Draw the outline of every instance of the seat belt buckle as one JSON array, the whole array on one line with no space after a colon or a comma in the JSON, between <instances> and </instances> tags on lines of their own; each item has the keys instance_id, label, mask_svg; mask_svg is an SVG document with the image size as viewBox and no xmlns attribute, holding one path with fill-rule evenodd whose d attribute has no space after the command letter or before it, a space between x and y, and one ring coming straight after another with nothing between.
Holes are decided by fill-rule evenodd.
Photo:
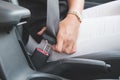
<instances>
[{"instance_id":1,"label":"seat belt buckle","mask_svg":"<svg viewBox=\"0 0 120 80\"><path fill-rule=\"evenodd\" d=\"M39 70L40 68L41 67L45 65L46 64L51 52L51 46L48 42L47 40L42 40L41 42L36 48L32 56L31 57L32 61L36 68L37 69Z\"/></svg>"}]
</instances>

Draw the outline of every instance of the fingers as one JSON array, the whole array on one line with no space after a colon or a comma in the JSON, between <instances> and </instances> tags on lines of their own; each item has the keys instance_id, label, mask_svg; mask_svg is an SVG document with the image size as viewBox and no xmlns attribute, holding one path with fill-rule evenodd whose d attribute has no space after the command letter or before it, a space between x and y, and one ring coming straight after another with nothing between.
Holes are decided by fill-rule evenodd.
<instances>
[{"instance_id":1,"label":"fingers","mask_svg":"<svg viewBox=\"0 0 120 80\"><path fill-rule=\"evenodd\" d=\"M72 54L76 52L76 44L73 42L69 43L71 42L67 42L64 46L63 48L63 52L67 54Z\"/></svg>"},{"instance_id":2,"label":"fingers","mask_svg":"<svg viewBox=\"0 0 120 80\"><path fill-rule=\"evenodd\" d=\"M41 35L45 32L46 28L47 27L44 27L36 34L40 36Z\"/></svg>"},{"instance_id":3,"label":"fingers","mask_svg":"<svg viewBox=\"0 0 120 80\"><path fill-rule=\"evenodd\" d=\"M76 43L68 41L63 41L63 38L62 41L60 38L59 40L58 38L57 43L56 45L53 45L53 50L54 50L60 53L72 54L76 52Z\"/></svg>"},{"instance_id":4,"label":"fingers","mask_svg":"<svg viewBox=\"0 0 120 80\"><path fill-rule=\"evenodd\" d=\"M63 39L59 34L57 37L57 44L53 46L53 50L54 50L60 53L62 52L63 43Z\"/></svg>"}]
</instances>

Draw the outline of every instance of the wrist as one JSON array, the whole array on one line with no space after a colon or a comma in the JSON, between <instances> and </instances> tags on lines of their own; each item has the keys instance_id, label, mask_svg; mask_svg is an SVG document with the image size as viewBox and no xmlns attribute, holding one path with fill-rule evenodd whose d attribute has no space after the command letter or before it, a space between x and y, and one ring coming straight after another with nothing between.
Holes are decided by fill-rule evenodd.
<instances>
[{"instance_id":1,"label":"wrist","mask_svg":"<svg viewBox=\"0 0 120 80\"><path fill-rule=\"evenodd\" d=\"M76 21L74 22L81 23L77 17L75 15L71 14L67 14L66 18L70 19L68 20L73 20L73 22Z\"/></svg>"},{"instance_id":2,"label":"wrist","mask_svg":"<svg viewBox=\"0 0 120 80\"><path fill-rule=\"evenodd\" d=\"M68 12L68 16L70 14L76 17L79 21L80 22L82 22L82 16L80 12L76 10L71 11L70 9Z\"/></svg>"}]
</instances>

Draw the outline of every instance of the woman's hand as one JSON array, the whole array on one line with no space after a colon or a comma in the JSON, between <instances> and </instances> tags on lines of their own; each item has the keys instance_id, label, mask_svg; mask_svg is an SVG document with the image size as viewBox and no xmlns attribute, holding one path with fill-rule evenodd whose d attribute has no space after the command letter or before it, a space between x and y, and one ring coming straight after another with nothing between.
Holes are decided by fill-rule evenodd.
<instances>
[{"instance_id":1,"label":"woman's hand","mask_svg":"<svg viewBox=\"0 0 120 80\"><path fill-rule=\"evenodd\" d=\"M60 53L63 52L67 54L71 54L75 52L76 52L76 47L78 35L80 24L80 22L76 16L72 14L68 14L66 18L59 23L59 30L57 36L57 45L56 43L53 47L53 51L54 50Z\"/></svg>"}]
</instances>

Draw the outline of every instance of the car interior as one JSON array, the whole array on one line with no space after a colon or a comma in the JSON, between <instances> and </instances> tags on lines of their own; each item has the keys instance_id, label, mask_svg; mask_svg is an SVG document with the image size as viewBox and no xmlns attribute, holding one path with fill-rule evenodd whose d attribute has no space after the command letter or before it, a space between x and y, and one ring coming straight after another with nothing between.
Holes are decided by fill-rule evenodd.
<instances>
[{"instance_id":1,"label":"car interior","mask_svg":"<svg viewBox=\"0 0 120 80\"><path fill-rule=\"evenodd\" d=\"M27 53L26 49L22 40L22 36L23 24L27 23L27 19L31 16L31 14L30 10L24 7L25 3L23 6L19 0L0 0L0 80L119 80L120 70L120 51L116 51L98 52L102 54L98 55L89 55L81 56L81 58L71 58L63 59L51 62L48 62L41 66L38 64L40 63L37 57L34 58L39 62L35 63L33 62L30 55ZM86 0L85 3L85 9L88 8L103 4L107 2L114 1L112 0Z\"/></svg>"}]
</instances>

